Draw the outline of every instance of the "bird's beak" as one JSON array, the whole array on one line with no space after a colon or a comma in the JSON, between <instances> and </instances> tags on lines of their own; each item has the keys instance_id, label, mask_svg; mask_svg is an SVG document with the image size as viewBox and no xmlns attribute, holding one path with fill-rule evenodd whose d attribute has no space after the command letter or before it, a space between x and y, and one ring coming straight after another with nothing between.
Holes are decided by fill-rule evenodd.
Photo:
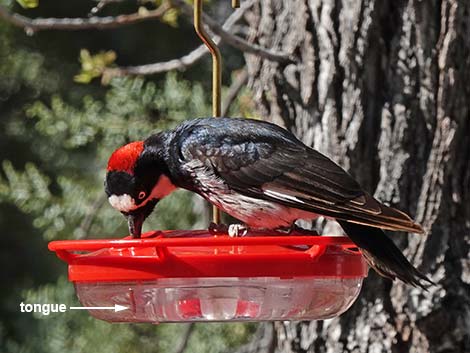
<instances>
[{"instance_id":1,"label":"bird's beak","mask_svg":"<svg viewBox=\"0 0 470 353\"><path fill-rule=\"evenodd\" d=\"M129 231L133 238L141 238L142 228L145 218L145 214L141 213L136 213L138 214L131 214L127 216Z\"/></svg>"},{"instance_id":2,"label":"bird's beak","mask_svg":"<svg viewBox=\"0 0 470 353\"><path fill-rule=\"evenodd\" d=\"M142 227L145 220L152 212L155 206L159 201L158 199L154 199L149 201L143 206L133 212L126 215L128 223L129 231L133 238L140 238L142 231Z\"/></svg>"}]
</instances>

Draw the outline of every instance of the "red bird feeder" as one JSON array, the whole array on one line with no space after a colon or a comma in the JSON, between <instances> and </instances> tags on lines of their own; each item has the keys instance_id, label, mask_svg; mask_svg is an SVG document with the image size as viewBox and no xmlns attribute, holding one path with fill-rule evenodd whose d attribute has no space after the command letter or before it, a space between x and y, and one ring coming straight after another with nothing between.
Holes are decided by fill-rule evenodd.
<instances>
[{"instance_id":1,"label":"red bird feeder","mask_svg":"<svg viewBox=\"0 0 470 353\"><path fill-rule=\"evenodd\" d=\"M332 318L346 311L357 297L368 268L361 254L351 249L356 247L347 237L314 236L267 236L258 232L249 237L231 238L225 235L216 237L207 231L157 231L144 234L142 239L56 241L50 243L48 247L69 265L69 280L74 283L79 300L86 307L125 307L127 310L93 310L89 313L99 319L114 322L147 322L151 323L168 322L292 320L314 320ZM221 59L219 50L204 30L202 23L202 0L195 0L194 11L194 22L197 33L208 47L213 57L213 117L221 116ZM214 207L214 223L220 223L219 211Z\"/></svg>"},{"instance_id":2,"label":"red bird feeder","mask_svg":"<svg viewBox=\"0 0 470 353\"><path fill-rule=\"evenodd\" d=\"M69 280L74 282L78 298L84 306L105 307L120 305L127 307L124 311L93 310L89 313L99 319L114 322L146 322L241 321L284 320L315 320L332 318L346 311L357 297L368 268L360 252L351 249L356 246L346 237L318 236L263 236L258 233L254 236L238 238L223 236L215 237L207 231L158 231L144 234L142 239L56 241L49 243L49 248L69 264Z\"/></svg>"}]
</instances>

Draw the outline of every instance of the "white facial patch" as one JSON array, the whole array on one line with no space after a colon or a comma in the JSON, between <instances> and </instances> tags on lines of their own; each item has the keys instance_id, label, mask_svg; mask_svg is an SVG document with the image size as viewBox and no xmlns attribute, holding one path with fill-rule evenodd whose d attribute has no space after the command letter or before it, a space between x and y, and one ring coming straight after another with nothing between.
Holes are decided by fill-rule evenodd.
<instances>
[{"instance_id":1,"label":"white facial patch","mask_svg":"<svg viewBox=\"0 0 470 353\"><path fill-rule=\"evenodd\" d=\"M112 207L122 212L129 212L141 207L145 206L150 200L155 199L162 199L176 189L176 185L172 184L169 178L163 175L159 179L157 183L152 190L151 194L143 202L136 206L135 200L131 196L127 194L119 195L111 195L108 200Z\"/></svg>"},{"instance_id":2,"label":"white facial patch","mask_svg":"<svg viewBox=\"0 0 470 353\"><path fill-rule=\"evenodd\" d=\"M127 194L122 194L124 195L111 195L108 199L108 200L112 207L122 212L128 212L133 210L137 208L135 201L131 196Z\"/></svg>"}]
</instances>

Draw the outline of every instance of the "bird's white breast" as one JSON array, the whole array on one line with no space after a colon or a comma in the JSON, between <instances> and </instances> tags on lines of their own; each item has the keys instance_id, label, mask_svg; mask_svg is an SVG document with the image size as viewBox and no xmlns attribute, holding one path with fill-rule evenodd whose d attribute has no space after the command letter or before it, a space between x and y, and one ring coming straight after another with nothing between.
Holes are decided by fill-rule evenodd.
<instances>
[{"instance_id":1,"label":"bird's white breast","mask_svg":"<svg viewBox=\"0 0 470 353\"><path fill-rule=\"evenodd\" d=\"M288 207L275 202L247 196L230 189L224 181L219 178L198 161L191 161L186 166L191 172L199 184L199 193L206 199L230 215L242 221L249 226L255 228L262 228L273 229L281 227L287 227L294 223L297 219L313 219L317 217L315 214L297 209Z\"/></svg>"}]
</instances>

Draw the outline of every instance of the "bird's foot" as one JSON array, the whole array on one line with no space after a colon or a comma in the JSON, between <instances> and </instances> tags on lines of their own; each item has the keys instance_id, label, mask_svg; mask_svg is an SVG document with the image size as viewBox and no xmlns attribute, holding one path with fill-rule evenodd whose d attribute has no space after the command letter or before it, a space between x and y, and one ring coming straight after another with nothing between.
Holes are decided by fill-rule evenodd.
<instances>
[{"instance_id":1,"label":"bird's foot","mask_svg":"<svg viewBox=\"0 0 470 353\"><path fill-rule=\"evenodd\" d=\"M241 224L232 224L228 225L224 224L217 224L213 222L211 222L208 228L208 230L211 234L216 235L220 235L227 234L231 237L242 237L246 235L247 235L249 229L248 226Z\"/></svg>"},{"instance_id":2,"label":"bird's foot","mask_svg":"<svg viewBox=\"0 0 470 353\"><path fill-rule=\"evenodd\" d=\"M229 227L225 224L217 224L213 222L211 222L208 227L208 231L212 234L214 235L218 235L227 234L228 230Z\"/></svg>"},{"instance_id":3,"label":"bird's foot","mask_svg":"<svg viewBox=\"0 0 470 353\"><path fill-rule=\"evenodd\" d=\"M294 224L289 227L281 227L276 229L276 232L281 233L285 235L292 235L293 233L302 235L311 236L316 236L320 235L314 230L308 230L301 227L295 224Z\"/></svg>"},{"instance_id":4,"label":"bird's foot","mask_svg":"<svg viewBox=\"0 0 470 353\"><path fill-rule=\"evenodd\" d=\"M248 226L241 224L230 224L228 227L228 235L231 237L242 237L246 235L247 235L249 229Z\"/></svg>"}]
</instances>

